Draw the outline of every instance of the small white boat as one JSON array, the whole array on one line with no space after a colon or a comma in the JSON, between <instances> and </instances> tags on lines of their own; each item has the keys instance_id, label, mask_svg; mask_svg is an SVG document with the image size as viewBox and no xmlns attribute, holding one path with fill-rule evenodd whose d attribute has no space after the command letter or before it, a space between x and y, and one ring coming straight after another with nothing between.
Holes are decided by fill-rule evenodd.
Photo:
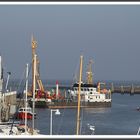
<instances>
[{"instance_id":1,"label":"small white boat","mask_svg":"<svg viewBox=\"0 0 140 140\"><path fill-rule=\"evenodd\" d=\"M6 124L4 125L0 125L0 135L18 135L19 133L17 126L13 126L11 131L11 125Z\"/></svg>"},{"instance_id":2,"label":"small white boat","mask_svg":"<svg viewBox=\"0 0 140 140\"><path fill-rule=\"evenodd\" d=\"M39 130L38 129L34 129L34 132L33 129L30 127L24 125L26 124L21 124L17 126L18 132L19 130L19 135L34 135L32 134L37 135L39 134ZM26 130L27 128L27 132ZM25 129L25 127L26 127L26 128Z\"/></svg>"},{"instance_id":3,"label":"small white boat","mask_svg":"<svg viewBox=\"0 0 140 140\"><path fill-rule=\"evenodd\" d=\"M27 127L27 131L25 131L25 124L14 124L12 127L11 124L3 124L1 125L0 126L0 135L32 135L33 131L33 129L27 126L26 129ZM34 135L38 135L39 131L40 130L34 129Z\"/></svg>"}]
</instances>

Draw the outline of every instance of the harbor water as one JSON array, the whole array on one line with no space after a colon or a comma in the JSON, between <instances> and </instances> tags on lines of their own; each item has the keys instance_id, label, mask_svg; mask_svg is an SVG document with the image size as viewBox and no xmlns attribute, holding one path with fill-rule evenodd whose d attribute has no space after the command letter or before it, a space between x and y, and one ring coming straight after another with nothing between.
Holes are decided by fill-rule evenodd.
<instances>
[{"instance_id":1,"label":"harbor water","mask_svg":"<svg viewBox=\"0 0 140 140\"><path fill-rule=\"evenodd\" d=\"M81 109L81 121L80 134L83 135L89 135L93 132L89 129L88 124L93 125L95 126L95 130L94 134L97 135L136 135L140 124L140 112L135 109L139 106L140 106L140 95L135 95L131 96L128 94L123 95L117 93L113 93L112 96L112 107L110 108L99 108ZM77 110L75 109L60 109L61 114L59 115L55 115L54 111L52 117L53 123L52 125L53 135L75 135L76 133L76 116ZM41 135L42 134L49 135L50 133L50 109L42 109L36 108L37 117L35 120L35 127L40 130Z\"/></svg>"},{"instance_id":2,"label":"harbor water","mask_svg":"<svg viewBox=\"0 0 140 140\"><path fill-rule=\"evenodd\" d=\"M137 135L138 129L140 125L140 111L137 111L137 107L139 107L140 105L140 94L133 94L135 95L117 93L113 93L112 96L112 106L108 108L84 108L80 110L81 114L80 123L81 121L80 130L80 134L83 135L89 135L93 133L91 132L94 132L89 129L88 124L89 124L96 127L95 128L94 134L97 135ZM75 135L76 133L76 125L77 113L77 109L60 109L60 115L55 115L55 112L52 113L52 134L55 135ZM51 110L46 108L36 108L35 111L37 115L35 121L35 128L39 129L41 134L45 135L49 135L50 133L50 128ZM13 89L18 90L21 86L23 90L25 88L24 87L20 85L20 86L17 84L21 82L14 81L9 83L9 86ZM129 86L131 82L125 83L127 82L122 82ZM136 81L135 85L140 85L140 83ZM71 85L70 83L62 82L67 85ZM31 125L32 121L33 120L31 120L27 122ZM55 85L54 81L50 84ZM114 85L122 84L119 82Z\"/></svg>"}]
</instances>

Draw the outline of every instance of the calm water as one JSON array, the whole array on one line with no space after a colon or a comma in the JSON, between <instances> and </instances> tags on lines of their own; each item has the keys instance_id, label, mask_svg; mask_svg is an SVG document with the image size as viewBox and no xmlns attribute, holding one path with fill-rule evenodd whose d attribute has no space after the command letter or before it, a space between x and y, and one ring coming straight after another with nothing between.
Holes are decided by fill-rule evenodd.
<instances>
[{"instance_id":1,"label":"calm water","mask_svg":"<svg viewBox=\"0 0 140 140\"><path fill-rule=\"evenodd\" d=\"M135 109L139 106L140 106L140 95L137 95L131 96L128 94L123 95L121 94L114 93L112 96L112 107L110 108L103 108L83 109L81 111L81 135L88 135L92 133L92 132L88 127L87 125L88 123L95 126L95 134L98 135L136 135L140 124L140 112ZM53 111L53 134L56 135L56 134L61 135L75 135L76 129L75 131L76 125L76 116L77 110L75 109L60 109L61 114L59 115L55 115ZM41 134L49 135L50 131L50 109L36 109L37 117L35 121L35 127L39 129Z\"/></svg>"},{"instance_id":2,"label":"calm water","mask_svg":"<svg viewBox=\"0 0 140 140\"><path fill-rule=\"evenodd\" d=\"M139 127L140 125L140 111L135 110L140 104L140 93L139 95L135 94L136 95L131 96L128 94L124 94L124 95L117 93L113 93L112 96L112 107L110 108L104 108L82 109L81 112L81 135L89 135L93 132L89 129L87 124L90 124L95 126L95 134L98 135L136 135ZM55 115L53 111L53 135L75 135L76 131L76 122L77 110L75 109L60 109L61 114L59 115ZM39 129L41 134L49 135L50 133L50 109L36 109L37 117L35 120L35 128ZM14 82L9 83L9 87L18 91L19 87L21 87L20 91L24 89L24 86L21 86L19 80L18 82L14 80ZM121 81L123 82L118 81L120 82L114 82L116 86L119 85L131 85L132 82L135 85L140 85L140 82L134 81L129 82ZM69 81L67 84L67 81L62 81L63 85L71 85ZM55 81L51 81L48 85L45 86L51 85L55 85ZM110 83L106 84L110 85L111 81ZM22 83L22 85L26 85L24 84ZM31 123L32 121L28 122Z\"/></svg>"}]
</instances>

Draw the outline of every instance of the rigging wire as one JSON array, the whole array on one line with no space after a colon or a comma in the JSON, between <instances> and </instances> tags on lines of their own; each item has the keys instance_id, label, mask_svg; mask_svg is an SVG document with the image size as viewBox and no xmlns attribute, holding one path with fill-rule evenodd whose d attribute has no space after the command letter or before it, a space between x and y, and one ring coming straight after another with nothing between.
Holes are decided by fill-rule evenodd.
<instances>
[{"instance_id":1,"label":"rigging wire","mask_svg":"<svg viewBox=\"0 0 140 140\"><path fill-rule=\"evenodd\" d=\"M78 59L78 62L76 66L75 72L73 76L72 84L73 86L73 83L78 82L78 81L77 77L78 79L77 75L80 63Z\"/></svg>"},{"instance_id":2,"label":"rigging wire","mask_svg":"<svg viewBox=\"0 0 140 140\"><path fill-rule=\"evenodd\" d=\"M73 78L71 83L70 86L70 90L74 89L73 88L74 83L78 83L78 81L77 77L78 79L77 75L80 63L78 59L77 67L76 65L75 73L73 74ZM70 93L69 95L70 97L68 98L71 98Z\"/></svg>"},{"instance_id":3,"label":"rigging wire","mask_svg":"<svg viewBox=\"0 0 140 140\"><path fill-rule=\"evenodd\" d=\"M23 96L24 90L26 84L25 80L26 82L26 77L25 79L23 89L21 93L22 96L19 97L19 101L17 106L17 110L20 106L21 100ZM13 124L14 124L17 114L17 111L13 116L13 121L11 125L11 128L9 132L9 135L13 134L12 133ZM29 72L28 70L28 75L29 75L31 68L31 64L30 62ZM24 69L23 75L25 75L25 71ZM21 80L20 84L24 81L22 80ZM20 86L20 85L19 84L19 86ZM19 88L18 87L18 89L19 89ZM17 89L17 91L18 91L18 90Z\"/></svg>"}]
</instances>

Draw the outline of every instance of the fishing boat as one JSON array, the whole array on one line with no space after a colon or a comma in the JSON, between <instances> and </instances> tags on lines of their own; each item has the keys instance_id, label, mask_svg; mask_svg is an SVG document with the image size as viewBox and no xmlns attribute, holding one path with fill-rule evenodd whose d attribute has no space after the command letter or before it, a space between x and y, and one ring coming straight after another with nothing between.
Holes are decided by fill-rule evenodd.
<instances>
[{"instance_id":1,"label":"fishing boat","mask_svg":"<svg viewBox=\"0 0 140 140\"><path fill-rule=\"evenodd\" d=\"M19 108L19 113L18 111L19 116L25 120L26 121L18 126L18 130L22 132L21 135L35 135L39 134L39 130L37 129L35 129L34 122L36 114L35 111L35 104L34 100L35 96L35 89L33 89L33 106L32 110L31 107L28 107L27 92L28 94L28 63L26 66L26 87L25 94L26 92L25 96L26 94L25 99L25 108ZM27 119L30 118L32 119L32 127L29 127L27 124ZM36 58L36 54L34 57ZM34 76L35 78L35 75Z\"/></svg>"},{"instance_id":2,"label":"fishing boat","mask_svg":"<svg viewBox=\"0 0 140 140\"><path fill-rule=\"evenodd\" d=\"M26 83L25 98L25 107L23 107L19 108L17 114L16 112L15 117L17 117L19 119L23 120L23 123L21 120L21 122L17 127L20 132L20 135L35 135L39 134L39 130L34 128L34 120L36 115L35 110L35 105L34 100L33 101L33 108L29 107L28 106L27 94L28 92L28 63L26 66ZM27 123L27 119L32 119L32 127L29 127ZM35 89L33 89L33 99L34 99L35 95L34 97L35 93Z\"/></svg>"},{"instance_id":3,"label":"fishing boat","mask_svg":"<svg viewBox=\"0 0 140 140\"><path fill-rule=\"evenodd\" d=\"M80 84L79 83L80 82L76 82L73 84L71 89L68 89L68 93L69 97L68 99L64 99L58 100L59 99L52 100L52 101L48 103L48 108L76 108L77 106L78 96L79 84L80 86L81 84L81 90L80 94L81 98L81 107L86 108L94 108L111 107L111 91L106 89L106 88L101 89L101 84L106 84L102 82L98 82L97 84L93 84L92 72L91 67L91 60L89 64L89 67L87 73L87 82L83 83L85 82L81 81Z\"/></svg>"},{"instance_id":4,"label":"fishing boat","mask_svg":"<svg viewBox=\"0 0 140 140\"><path fill-rule=\"evenodd\" d=\"M34 114L35 117L36 115L37 114L32 112L32 108L28 106L28 98L27 100L28 96L27 98L28 84L28 65L27 63L26 72L26 85L25 96L24 101L25 99L24 104L24 106L19 108L17 112L15 114L16 119L22 119L20 120L25 119L25 120L28 119L32 119Z\"/></svg>"},{"instance_id":5,"label":"fishing boat","mask_svg":"<svg viewBox=\"0 0 140 140\"><path fill-rule=\"evenodd\" d=\"M19 119L25 119L25 117L28 119L32 119L33 117L33 115L32 108L30 107L26 107L28 108L21 107L23 108L19 108L18 112L15 114L17 115L16 118ZM36 113L34 113L35 117L36 115ZM27 115L24 114L28 113L27 114Z\"/></svg>"},{"instance_id":6,"label":"fishing boat","mask_svg":"<svg viewBox=\"0 0 140 140\"><path fill-rule=\"evenodd\" d=\"M17 127L18 133L15 135L35 135L39 134L39 130L34 128L34 121L36 114L34 110L34 105L33 108L29 107L28 106L27 94L28 92L28 63L26 66L26 85L24 102L24 106L19 108L20 102L19 103L17 106L18 111L14 114L13 119L13 124L12 122L11 127L10 133L9 135L13 134L14 136L13 131L14 127ZM16 118L20 119L20 123L15 126L14 124L15 120L15 118ZM32 127L28 125L27 120L28 119L32 119Z\"/></svg>"}]
</instances>

